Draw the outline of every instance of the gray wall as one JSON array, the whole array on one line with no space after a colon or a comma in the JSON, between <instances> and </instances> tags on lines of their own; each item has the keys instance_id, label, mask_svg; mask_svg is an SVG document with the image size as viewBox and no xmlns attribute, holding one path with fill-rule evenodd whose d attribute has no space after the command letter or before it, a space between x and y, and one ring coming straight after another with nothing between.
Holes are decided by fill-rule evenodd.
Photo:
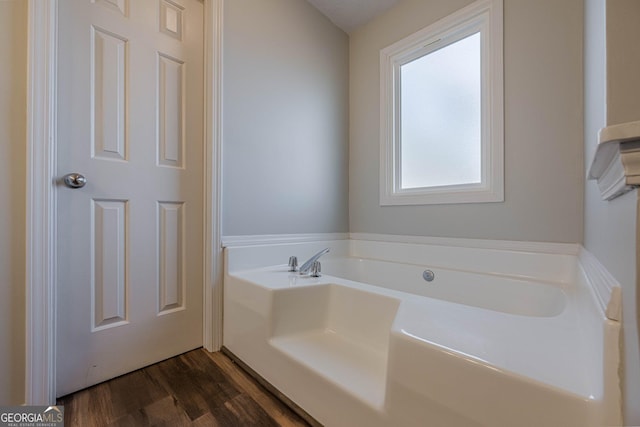
<instances>
[{"instance_id":1,"label":"gray wall","mask_svg":"<svg viewBox=\"0 0 640 427\"><path fill-rule=\"evenodd\" d=\"M608 0L606 14L607 27L606 31L607 59L607 123L610 125L640 120L640 95L638 91L640 87L638 81L640 74L640 25L640 2L636 0Z\"/></svg>"},{"instance_id":2,"label":"gray wall","mask_svg":"<svg viewBox=\"0 0 640 427\"><path fill-rule=\"evenodd\" d=\"M640 87L637 77L640 73L640 52L636 44L640 37L640 28L636 25L640 20L640 4L635 0L585 0L585 155L587 169L593 158L597 144L597 133L603 127L628 121L640 120L640 114L638 94ZM595 181L587 181L585 189L585 225L584 246L597 257L621 284L623 297L623 358L622 385L624 396L624 416L626 425L640 425L640 358L638 328L638 296L636 271L637 259L637 235L638 193L634 191L609 202L602 201Z\"/></svg>"},{"instance_id":3,"label":"gray wall","mask_svg":"<svg viewBox=\"0 0 640 427\"><path fill-rule=\"evenodd\" d=\"M505 0L504 10L505 96L505 203L417 206L379 206L379 50L468 4L473 0L403 0L386 13L352 33L350 43L350 232L557 242L581 242L583 226L583 195L584 171L583 164L582 33L583 27L582 0Z\"/></svg>"},{"instance_id":4,"label":"gray wall","mask_svg":"<svg viewBox=\"0 0 640 427\"><path fill-rule=\"evenodd\" d=\"M0 1L0 58L2 62L0 77L0 199L2 203L0 210L0 405L19 404L24 403L25 323L24 319L25 295L24 277L25 261L24 255L25 227L25 190L24 179L26 127L26 56L27 2L22 0Z\"/></svg>"},{"instance_id":5,"label":"gray wall","mask_svg":"<svg viewBox=\"0 0 640 427\"><path fill-rule=\"evenodd\" d=\"M348 36L304 0L234 0L225 2L224 20L223 181L223 236L240 235L347 232L348 225Z\"/></svg>"}]
</instances>

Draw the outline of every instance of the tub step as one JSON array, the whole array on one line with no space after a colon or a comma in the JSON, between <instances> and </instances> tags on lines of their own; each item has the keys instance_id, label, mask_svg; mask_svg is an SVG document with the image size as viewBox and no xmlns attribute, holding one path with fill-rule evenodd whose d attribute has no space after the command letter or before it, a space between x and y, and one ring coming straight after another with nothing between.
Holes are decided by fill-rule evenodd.
<instances>
[{"instance_id":1,"label":"tub step","mask_svg":"<svg viewBox=\"0 0 640 427\"><path fill-rule=\"evenodd\" d=\"M382 409L384 403L387 354L349 340L341 335L329 330L319 330L293 335L280 336L271 339L270 344L290 357L329 380L367 404L377 409Z\"/></svg>"}]
</instances>

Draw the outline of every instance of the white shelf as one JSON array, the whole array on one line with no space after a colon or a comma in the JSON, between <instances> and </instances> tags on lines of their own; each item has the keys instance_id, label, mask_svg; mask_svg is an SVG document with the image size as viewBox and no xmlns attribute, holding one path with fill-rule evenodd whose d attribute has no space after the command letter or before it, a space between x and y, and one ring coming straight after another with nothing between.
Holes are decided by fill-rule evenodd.
<instances>
[{"instance_id":1,"label":"white shelf","mask_svg":"<svg viewBox=\"0 0 640 427\"><path fill-rule=\"evenodd\" d=\"M597 181L603 200L611 200L635 188L640 185L640 120L606 127L599 132L599 143L587 177Z\"/></svg>"}]
</instances>

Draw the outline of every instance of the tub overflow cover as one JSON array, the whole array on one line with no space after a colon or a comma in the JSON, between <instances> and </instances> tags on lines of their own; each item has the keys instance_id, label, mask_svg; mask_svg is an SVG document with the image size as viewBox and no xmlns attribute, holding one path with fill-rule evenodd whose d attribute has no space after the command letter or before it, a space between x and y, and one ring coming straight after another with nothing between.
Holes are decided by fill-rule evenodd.
<instances>
[{"instance_id":1,"label":"tub overflow cover","mask_svg":"<svg viewBox=\"0 0 640 427\"><path fill-rule=\"evenodd\" d=\"M428 282L430 282L434 280L435 276L432 270L425 270L422 275L424 280Z\"/></svg>"}]
</instances>

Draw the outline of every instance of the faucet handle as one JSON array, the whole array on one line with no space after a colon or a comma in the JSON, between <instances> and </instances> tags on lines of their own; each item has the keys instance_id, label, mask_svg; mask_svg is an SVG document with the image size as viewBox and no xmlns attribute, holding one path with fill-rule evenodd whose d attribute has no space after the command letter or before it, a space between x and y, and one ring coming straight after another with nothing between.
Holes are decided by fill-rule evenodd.
<instances>
[{"instance_id":1,"label":"faucet handle","mask_svg":"<svg viewBox=\"0 0 640 427\"><path fill-rule=\"evenodd\" d=\"M298 264L297 257L295 256L291 256L290 255L288 264L289 270L287 271L293 272L297 271Z\"/></svg>"},{"instance_id":2,"label":"faucet handle","mask_svg":"<svg viewBox=\"0 0 640 427\"><path fill-rule=\"evenodd\" d=\"M312 277L321 277L321 273L320 275L321 269L321 265L320 261L315 261L312 265L310 273L311 278Z\"/></svg>"}]
</instances>

